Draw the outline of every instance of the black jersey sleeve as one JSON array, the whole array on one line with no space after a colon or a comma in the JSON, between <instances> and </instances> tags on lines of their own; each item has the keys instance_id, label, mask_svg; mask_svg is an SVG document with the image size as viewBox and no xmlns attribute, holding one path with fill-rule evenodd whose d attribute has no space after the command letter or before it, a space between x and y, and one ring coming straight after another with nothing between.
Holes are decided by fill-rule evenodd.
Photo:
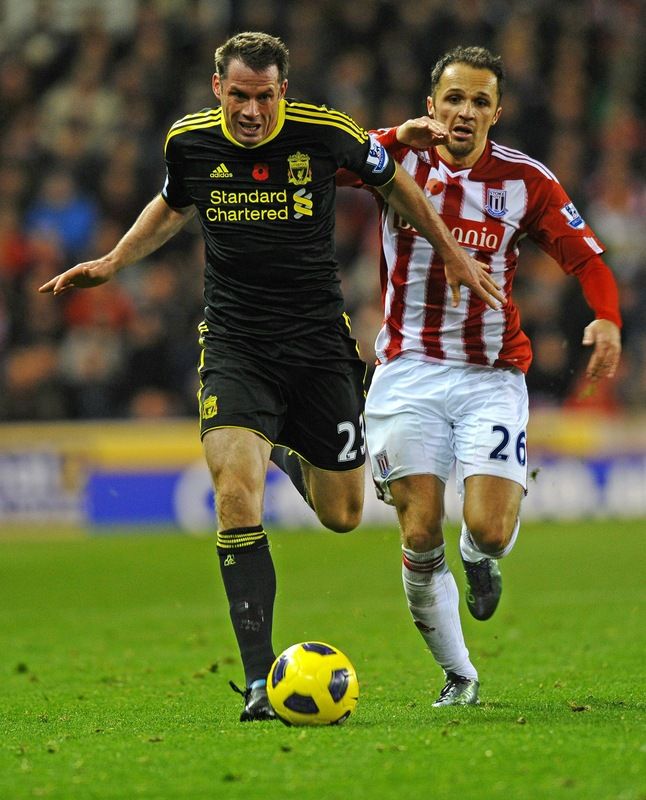
<instances>
[{"instance_id":1,"label":"black jersey sleeve","mask_svg":"<svg viewBox=\"0 0 646 800\"><path fill-rule=\"evenodd\" d=\"M295 117L303 116L312 117L313 121L322 123L319 129L333 152L338 168L344 168L358 175L365 184L377 187L385 185L394 177L397 166L375 134L369 133L350 117L342 112L325 106L317 107L294 103L290 108L290 113Z\"/></svg>"},{"instance_id":2,"label":"black jersey sleeve","mask_svg":"<svg viewBox=\"0 0 646 800\"><path fill-rule=\"evenodd\" d=\"M389 155L386 149L373 134L369 134L367 145L366 146L368 152L364 154L364 160L363 164L360 168L355 170L363 182L371 186L379 187L384 185L390 181L394 177L396 169L396 163Z\"/></svg>"},{"instance_id":3,"label":"black jersey sleeve","mask_svg":"<svg viewBox=\"0 0 646 800\"><path fill-rule=\"evenodd\" d=\"M365 140L360 143L355 139L346 145L339 166L357 174L365 184L377 187L387 184L395 176L396 164L383 146L373 134L366 134Z\"/></svg>"},{"instance_id":4,"label":"black jersey sleeve","mask_svg":"<svg viewBox=\"0 0 646 800\"><path fill-rule=\"evenodd\" d=\"M193 201L187 194L183 178L184 174L183 161L181 153L181 144L179 135L168 139L165 149L165 158L167 174L165 182L161 192L163 198L171 208L183 208L192 205Z\"/></svg>"}]
</instances>

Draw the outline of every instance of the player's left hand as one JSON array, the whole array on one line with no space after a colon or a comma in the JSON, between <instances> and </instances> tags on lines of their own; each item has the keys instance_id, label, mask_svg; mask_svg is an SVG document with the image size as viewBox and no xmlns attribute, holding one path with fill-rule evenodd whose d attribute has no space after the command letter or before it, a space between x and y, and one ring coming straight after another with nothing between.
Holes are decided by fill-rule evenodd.
<instances>
[{"instance_id":1,"label":"player's left hand","mask_svg":"<svg viewBox=\"0 0 646 800\"><path fill-rule=\"evenodd\" d=\"M491 275L489 266L470 257L463 251L461 251L459 260L445 261L445 276L452 295L452 306L457 308L461 300L460 287L462 285L467 287L490 307L497 310L507 303L503 292Z\"/></svg>"},{"instance_id":2,"label":"player's left hand","mask_svg":"<svg viewBox=\"0 0 646 800\"><path fill-rule=\"evenodd\" d=\"M587 346L595 346L586 371L587 376L592 382L604 377L610 378L614 376L618 367L621 350L621 337L619 327L611 321L603 319L596 319L585 328L582 343Z\"/></svg>"},{"instance_id":3,"label":"player's left hand","mask_svg":"<svg viewBox=\"0 0 646 800\"><path fill-rule=\"evenodd\" d=\"M450 133L447 127L442 123L427 116L418 118L410 119L398 126L396 134L397 140L404 145L418 149L426 149L435 146L448 143L450 140Z\"/></svg>"}]
</instances>

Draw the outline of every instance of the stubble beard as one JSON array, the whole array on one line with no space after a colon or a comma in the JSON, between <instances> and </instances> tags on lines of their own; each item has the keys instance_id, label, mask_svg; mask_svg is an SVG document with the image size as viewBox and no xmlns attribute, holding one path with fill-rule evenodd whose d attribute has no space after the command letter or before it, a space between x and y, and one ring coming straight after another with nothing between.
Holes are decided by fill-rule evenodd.
<instances>
[{"instance_id":1,"label":"stubble beard","mask_svg":"<svg viewBox=\"0 0 646 800\"><path fill-rule=\"evenodd\" d=\"M454 142L452 141L445 145L448 152L456 159L460 159L470 155L475 149L475 144L473 141L467 142Z\"/></svg>"}]
</instances>

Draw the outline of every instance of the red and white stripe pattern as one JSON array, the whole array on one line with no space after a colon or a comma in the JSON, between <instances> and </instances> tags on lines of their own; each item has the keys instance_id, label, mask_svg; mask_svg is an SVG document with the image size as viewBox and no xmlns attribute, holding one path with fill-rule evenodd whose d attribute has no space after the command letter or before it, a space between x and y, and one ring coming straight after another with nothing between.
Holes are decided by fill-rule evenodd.
<instances>
[{"instance_id":1,"label":"red and white stripe pattern","mask_svg":"<svg viewBox=\"0 0 646 800\"><path fill-rule=\"evenodd\" d=\"M425 560L421 559L415 559L410 555L406 553L402 553L402 563L405 568L413 572L422 573L431 573L439 570L445 565L445 555L443 549L440 554L430 559Z\"/></svg>"},{"instance_id":2,"label":"red and white stripe pattern","mask_svg":"<svg viewBox=\"0 0 646 800\"><path fill-rule=\"evenodd\" d=\"M461 245L474 257L490 266L494 279L501 285L508 300L503 309L493 310L463 287L461 304L453 309L442 262L433 247L387 205L381 204L381 283L385 317L375 345L378 359L381 364L400 355L440 362L500 367L513 366L526 372L532 359L529 340L521 329L518 311L510 296L518 261L518 242L527 235L569 272L586 258L604 250L588 226L580 218L575 228L572 212L563 213L564 206L576 210L555 177L544 165L519 152L490 143L473 169L454 170L439 157L436 150L415 151L399 147L393 155L420 186Z\"/></svg>"}]
</instances>

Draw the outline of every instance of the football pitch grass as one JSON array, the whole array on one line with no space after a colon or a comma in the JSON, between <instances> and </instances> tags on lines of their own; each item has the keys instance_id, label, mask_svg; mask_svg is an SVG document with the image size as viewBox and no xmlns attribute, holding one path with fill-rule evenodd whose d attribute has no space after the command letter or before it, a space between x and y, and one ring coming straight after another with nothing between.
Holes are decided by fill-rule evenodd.
<instances>
[{"instance_id":1,"label":"football pitch grass","mask_svg":"<svg viewBox=\"0 0 646 800\"><path fill-rule=\"evenodd\" d=\"M320 531L271 533L279 583L274 638L278 650L305 638L328 641L346 652L355 664L362 689L357 710L343 727L287 728L278 722L239 724L241 701L227 683L243 681L211 539L158 533L100 536L73 540L0 540L0 799L33 798L130 798L355 800L408 797L429 800L645 799L644 656L644 521L524 524L515 552L503 563L504 593L493 619L483 624L464 614L465 635L480 673L482 706L433 710L431 704L442 685L442 676L411 622L401 588L398 541L395 530L363 528L344 537ZM461 589L455 526L448 526L446 551Z\"/></svg>"}]
</instances>

